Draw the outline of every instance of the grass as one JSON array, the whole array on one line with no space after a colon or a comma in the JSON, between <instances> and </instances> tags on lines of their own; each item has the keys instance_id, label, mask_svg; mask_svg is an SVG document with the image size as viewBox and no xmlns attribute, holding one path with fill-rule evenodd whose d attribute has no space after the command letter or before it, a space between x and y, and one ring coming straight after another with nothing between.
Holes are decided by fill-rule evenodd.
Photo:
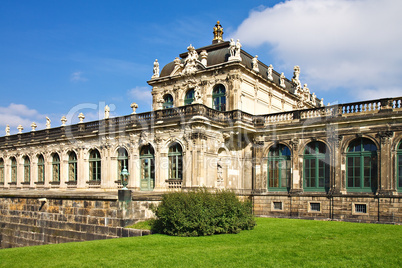
<instances>
[{"instance_id":1,"label":"grass","mask_svg":"<svg viewBox=\"0 0 402 268\"><path fill-rule=\"evenodd\" d=\"M151 220L146 220L148 221L140 221L130 226L126 226L126 228L140 229L145 230L151 230L152 226L151 228Z\"/></svg>"},{"instance_id":2,"label":"grass","mask_svg":"<svg viewBox=\"0 0 402 268\"><path fill-rule=\"evenodd\" d=\"M8 249L0 249L0 267L137 267L236 267L288 267L292 266L317 267L402 267L402 226L301 220L266 218L257 218L257 225L253 231L243 231L239 234L219 235L203 237L172 237L164 235L153 235L149 236L53 245Z\"/></svg>"}]
</instances>

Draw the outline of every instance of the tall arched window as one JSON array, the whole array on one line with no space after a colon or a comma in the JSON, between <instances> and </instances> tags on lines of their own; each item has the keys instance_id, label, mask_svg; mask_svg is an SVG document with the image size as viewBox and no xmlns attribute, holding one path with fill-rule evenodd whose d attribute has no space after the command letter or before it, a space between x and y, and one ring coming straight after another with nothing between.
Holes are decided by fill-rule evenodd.
<instances>
[{"instance_id":1,"label":"tall arched window","mask_svg":"<svg viewBox=\"0 0 402 268\"><path fill-rule=\"evenodd\" d=\"M291 153L288 147L280 144L281 145L271 147L268 154L268 190L279 191L285 191L290 188L291 168Z\"/></svg>"},{"instance_id":2,"label":"tall arched window","mask_svg":"<svg viewBox=\"0 0 402 268\"><path fill-rule=\"evenodd\" d=\"M4 182L4 171L5 173L4 168L4 161L1 157L0 160L0 183L3 184Z\"/></svg>"},{"instance_id":3,"label":"tall arched window","mask_svg":"<svg viewBox=\"0 0 402 268\"><path fill-rule=\"evenodd\" d=\"M119 148L118 151L118 156L117 160L118 162L117 177L120 178L121 181L123 178L121 175L122 170L125 168L129 171L128 162L128 153L126 149L124 148Z\"/></svg>"},{"instance_id":4,"label":"tall arched window","mask_svg":"<svg viewBox=\"0 0 402 268\"><path fill-rule=\"evenodd\" d=\"M45 178L45 166L44 159L43 155L39 155L38 158L38 182L44 182Z\"/></svg>"},{"instance_id":5,"label":"tall arched window","mask_svg":"<svg viewBox=\"0 0 402 268\"><path fill-rule=\"evenodd\" d=\"M182 180L182 149L179 143L173 143L169 148L168 156L169 160L169 179L178 180Z\"/></svg>"},{"instance_id":6,"label":"tall arched window","mask_svg":"<svg viewBox=\"0 0 402 268\"><path fill-rule=\"evenodd\" d=\"M361 191L365 192L376 191L377 187L377 148L375 144L370 140L366 138L358 138L350 143L347 153L347 168L346 172L347 182L347 190L353 192L353 191L357 192Z\"/></svg>"},{"instance_id":7,"label":"tall arched window","mask_svg":"<svg viewBox=\"0 0 402 268\"><path fill-rule=\"evenodd\" d=\"M329 152L327 146L323 142L315 141L309 143L306 147L304 153L304 190L309 191L328 191L329 187L329 177L330 173L329 158Z\"/></svg>"},{"instance_id":8,"label":"tall arched window","mask_svg":"<svg viewBox=\"0 0 402 268\"><path fill-rule=\"evenodd\" d=\"M219 84L214 87L212 96L213 100L213 109L215 109L221 111L226 111L226 92L225 87L221 84Z\"/></svg>"},{"instance_id":9,"label":"tall arched window","mask_svg":"<svg viewBox=\"0 0 402 268\"><path fill-rule=\"evenodd\" d=\"M98 150L95 149L90 152L89 163L89 180L92 181L100 181L101 179L101 158L100 154Z\"/></svg>"},{"instance_id":10,"label":"tall arched window","mask_svg":"<svg viewBox=\"0 0 402 268\"><path fill-rule=\"evenodd\" d=\"M168 94L167 93L164 97L164 101L163 106L164 109L173 108L173 99L172 95Z\"/></svg>"},{"instance_id":11,"label":"tall arched window","mask_svg":"<svg viewBox=\"0 0 402 268\"><path fill-rule=\"evenodd\" d=\"M140 184L141 190L151 190L154 188L155 182L155 161L154 150L151 145L145 145L147 146L143 146L140 152L140 160L141 164L140 171Z\"/></svg>"},{"instance_id":12,"label":"tall arched window","mask_svg":"<svg viewBox=\"0 0 402 268\"><path fill-rule=\"evenodd\" d=\"M188 90L185 96L184 104L187 105L193 104L192 103L194 100L194 93L195 93L194 89L189 89L191 90Z\"/></svg>"},{"instance_id":13,"label":"tall arched window","mask_svg":"<svg viewBox=\"0 0 402 268\"><path fill-rule=\"evenodd\" d=\"M52 181L55 182L59 182L60 180L60 159L58 154L56 153L54 153L52 159Z\"/></svg>"},{"instance_id":14,"label":"tall arched window","mask_svg":"<svg viewBox=\"0 0 402 268\"><path fill-rule=\"evenodd\" d=\"M75 152L71 152L69 153L68 168L68 181L74 182L72 181L77 181L77 156Z\"/></svg>"},{"instance_id":15,"label":"tall arched window","mask_svg":"<svg viewBox=\"0 0 402 268\"><path fill-rule=\"evenodd\" d=\"M28 156L25 156L24 159L24 182L30 182L30 160Z\"/></svg>"},{"instance_id":16,"label":"tall arched window","mask_svg":"<svg viewBox=\"0 0 402 268\"><path fill-rule=\"evenodd\" d=\"M401 141L398 146L397 153L397 179L396 186L398 191L402 191L402 141Z\"/></svg>"},{"instance_id":17,"label":"tall arched window","mask_svg":"<svg viewBox=\"0 0 402 268\"><path fill-rule=\"evenodd\" d=\"M15 157L12 157L11 160L11 182L16 183L17 181L17 162Z\"/></svg>"}]
</instances>

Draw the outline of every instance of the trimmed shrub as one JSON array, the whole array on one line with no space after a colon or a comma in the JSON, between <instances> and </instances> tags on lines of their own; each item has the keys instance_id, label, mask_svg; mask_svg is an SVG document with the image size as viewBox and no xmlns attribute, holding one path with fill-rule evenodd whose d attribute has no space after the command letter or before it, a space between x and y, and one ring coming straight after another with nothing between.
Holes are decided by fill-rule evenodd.
<instances>
[{"instance_id":1,"label":"trimmed shrub","mask_svg":"<svg viewBox=\"0 0 402 268\"><path fill-rule=\"evenodd\" d=\"M205 188L196 191L186 192L176 192L164 194L161 202L158 207L154 208L156 219L153 223L152 228L154 232L177 236L202 236L215 234L232 233L237 233L241 230L246 230L253 229L255 222L252 213L252 205L250 201L240 201L233 192L226 190L219 191L212 193Z\"/></svg>"}]
</instances>

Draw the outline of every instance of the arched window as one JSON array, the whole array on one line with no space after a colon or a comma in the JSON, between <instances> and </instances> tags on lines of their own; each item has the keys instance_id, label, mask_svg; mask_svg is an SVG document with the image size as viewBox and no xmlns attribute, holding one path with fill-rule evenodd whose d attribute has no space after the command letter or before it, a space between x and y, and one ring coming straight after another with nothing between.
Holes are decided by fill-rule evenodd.
<instances>
[{"instance_id":1,"label":"arched window","mask_svg":"<svg viewBox=\"0 0 402 268\"><path fill-rule=\"evenodd\" d=\"M375 144L370 140L366 138L358 138L350 143L347 153L347 168L346 172L347 182L347 190L353 192L353 191L357 192L361 191L366 192L372 191L375 192L377 188L377 148Z\"/></svg>"},{"instance_id":2,"label":"arched window","mask_svg":"<svg viewBox=\"0 0 402 268\"><path fill-rule=\"evenodd\" d=\"M168 178L170 179L177 180L182 180L182 149L179 143L173 143L169 148L168 156L169 160L169 174Z\"/></svg>"},{"instance_id":3,"label":"arched window","mask_svg":"<svg viewBox=\"0 0 402 268\"><path fill-rule=\"evenodd\" d=\"M172 95L168 94L167 93L164 97L164 101L163 106L164 109L173 108L173 99Z\"/></svg>"},{"instance_id":4,"label":"arched window","mask_svg":"<svg viewBox=\"0 0 402 268\"><path fill-rule=\"evenodd\" d=\"M30 182L30 160L28 156L25 156L24 159L24 182Z\"/></svg>"},{"instance_id":5,"label":"arched window","mask_svg":"<svg viewBox=\"0 0 402 268\"><path fill-rule=\"evenodd\" d=\"M2 183L3 185L4 181L4 171L5 173L4 168L4 161L1 157L0 159L0 183Z\"/></svg>"},{"instance_id":6,"label":"arched window","mask_svg":"<svg viewBox=\"0 0 402 268\"><path fill-rule=\"evenodd\" d=\"M397 184L396 186L398 191L402 191L402 140L399 144L397 151Z\"/></svg>"},{"instance_id":7,"label":"arched window","mask_svg":"<svg viewBox=\"0 0 402 268\"><path fill-rule=\"evenodd\" d=\"M45 178L45 168L44 159L43 155L39 155L38 158L38 182L44 182Z\"/></svg>"},{"instance_id":8,"label":"arched window","mask_svg":"<svg viewBox=\"0 0 402 268\"><path fill-rule=\"evenodd\" d=\"M141 164L140 171L140 186L141 190L151 190L154 188L155 180L155 161L154 150L151 145L145 145L147 146L143 146L140 152L140 160Z\"/></svg>"},{"instance_id":9,"label":"arched window","mask_svg":"<svg viewBox=\"0 0 402 268\"><path fill-rule=\"evenodd\" d=\"M11 160L11 182L16 183L17 181L17 162L15 157L12 157Z\"/></svg>"},{"instance_id":10,"label":"arched window","mask_svg":"<svg viewBox=\"0 0 402 268\"><path fill-rule=\"evenodd\" d=\"M192 103L194 100L194 93L195 93L194 89L189 89L191 90L188 90L185 96L184 104L187 105L193 104Z\"/></svg>"},{"instance_id":11,"label":"arched window","mask_svg":"<svg viewBox=\"0 0 402 268\"><path fill-rule=\"evenodd\" d=\"M56 153L54 153L52 159L52 181L55 182L59 182L60 180L60 162L59 155Z\"/></svg>"},{"instance_id":12,"label":"arched window","mask_svg":"<svg viewBox=\"0 0 402 268\"><path fill-rule=\"evenodd\" d=\"M69 153L68 166L68 181L77 181L77 156L75 152L71 152Z\"/></svg>"},{"instance_id":13,"label":"arched window","mask_svg":"<svg viewBox=\"0 0 402 268\"><path fill-rule=\"evenodd\" d=\"M327 146L323 142L315 141L309 143L306 147L304 153L304 161L303 165L304 169L304 190L309 191L329 191L329 177L330 173L329 162L329 152Z\"/></svg>"},{"instance_id":14,"label":"arched window","mask_svg":"<svg viewBox=\"0 0 402 268\"><path fill-rule=\"evenodd\" d=\"M89 163L89 180L92 181L101 181L101 158L100 154L98 150L95 149L90 152Z\"/></svg>"},{"instance_id":15,"label":"arched window","mask_svg":"<svg viewBox=\"0 0 402 268\"><path fill-rule=\"evenodd\" d=\"M271 147L268 154L268 190L280 191L284 191L290 189L291 167L291 153L288 147L280 144L281 145Z\"/></svg>"},{"instance_id":16,"label":"arched window","mask_svg":"<svg viewBox=\"0 0 402 268\"><path fill-rule=\"evenodd\" d=\"M117 160L118 162L118 166L117 173L118 171L117 177L121 179L119 180L123 180L123 178L121 175L122 170L125 168L129 171L128 162L128 153L126 149L124 148L119 148L118 151L118 156Z\"/></svg>"},{"instance_id":17,"label":"arched window","mask_svg":"<svg viewBox=\"0 0 402 268\"><path fill-rule=\"evenodd\" d=\"M226 111L226 98L225 94L226 92L225 87L221 84L219 84L214 87L212 96L213 100L213 109L215 109L221 111Z\"/></svg>"}]
</instances>

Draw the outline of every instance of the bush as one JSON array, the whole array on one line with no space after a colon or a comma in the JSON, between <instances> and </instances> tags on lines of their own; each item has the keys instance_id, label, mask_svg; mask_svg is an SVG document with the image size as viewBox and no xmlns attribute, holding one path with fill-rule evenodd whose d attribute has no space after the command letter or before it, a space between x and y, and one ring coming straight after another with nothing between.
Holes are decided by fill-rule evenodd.
<instances>
[{"instance_id":1,"label":"bush","mask_svg":"<svg viewBox=\"0 0 402 268\"><path fill-rule=\"evenodd\" d=\"M250 201L241 202L233 192L225 190L212 193L205 188L196 191L186 192L176 192L164 194L161 202L158 207L153 209L157 218L153 223L152 229L155 232L178 236L202 236L215 234L232 233L237 233L241 230L247 230L251 229L256 225L252 213L252 205Z\"/></svg>"}]
</instances>

